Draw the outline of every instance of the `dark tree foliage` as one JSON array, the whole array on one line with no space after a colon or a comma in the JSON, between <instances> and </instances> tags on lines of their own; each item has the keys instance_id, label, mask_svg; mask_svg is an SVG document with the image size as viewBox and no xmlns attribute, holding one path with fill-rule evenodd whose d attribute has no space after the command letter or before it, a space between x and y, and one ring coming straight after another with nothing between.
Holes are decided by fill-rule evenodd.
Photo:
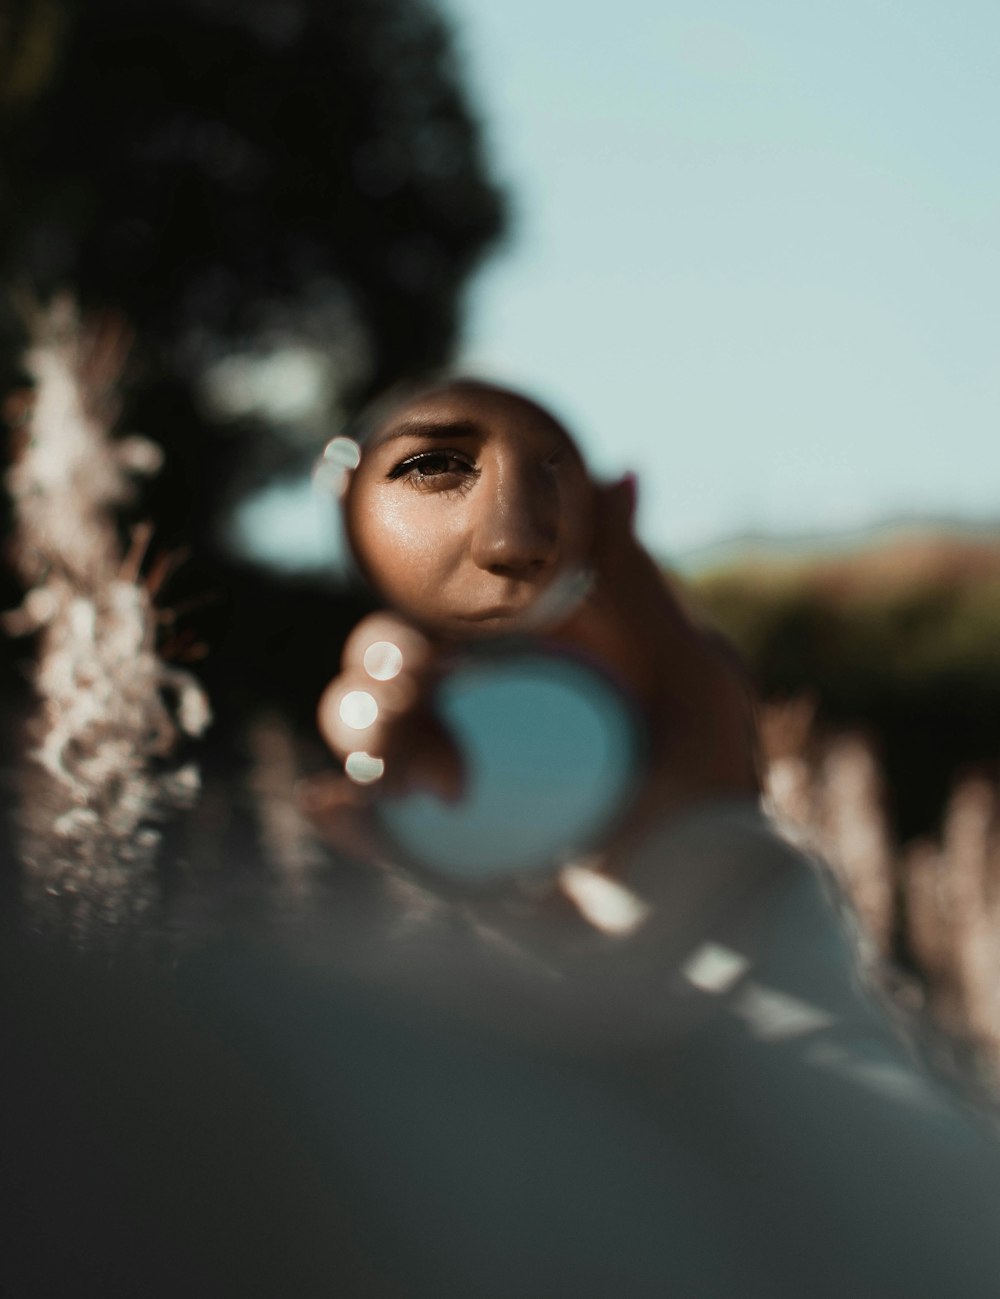
<instances>
[{"instance_id":1,"label":"dark tree foliage","mask_svg":"<svg viewBox=\"0 0 1000 1299\"><path fill-rule=\"evenodd\" d=\"M253 331L264 300L310 301L319 288L346 290L370 336L373 354L369 383L378 386L403 372L439 363L454 342L462 282L501 226L501 200L484 172L478 132L462 93L446 28L421 0L104 0L38 0L14 6L5 29L0 218L0 271L5 282L24 281L42 294L70 284L86 306L112 304L123 309L140 334L185 359L192 349L241 340Z\"/></svg>"},{"instance_id":2,"label":"dark tree foliage","mask_svg":"<svg viewBox=\"0 0 1000 1299\"><path fill-rule=\"evenodd\" d=\"M125 317L137 340L122 424L160 442L166 465L136 509L155 524L154 549L189 548L194 556L167 597L208 596L216 604L192 624L213 651L205 667L219 690L275 691L305 708L335 664L328 627L344 623L327 592L241 567L220 542L220 518L239 495L279 474L303 469L333 428L330 421L388 383L446 362L460 328L463 284L503 226L503 199L486 171L478 127L466 101L448 30L424 0L9 0L0 0L0 288L0 369L9 391L21 342L15 299L18 290L42 298L69 287L86 310L113 309ZM282 342L301 342L350 357L336 372L329 420L291 428L264 411L221 412L204 401L205 375L226 355L264 355Z\"/></svg>"},{"instance_id":3,"label":"dark tree foliage","mask_svg":"<svg viewBox=\"0 0 1000 1299\"><path fill-rule=\"evenodd\" d=\"M266 1063L243 1064L243 1045L222 1046L204 1013L217 989L228 1020L235 1006L213 951L238 950L247 907L277 934L285 903L252 741L262 721L295 751L281 777L289 799L294 775L332 762L315 736L315 699L337 667L340 639L362 606L318 581L294 581L241 562L223 546L218 524L239 493L311 460L341 417L383 384L446 361L460 326L462 285L502 227L502 202L484 167L476 124L464 99L445 26L424 0L0 0L0 401L12 426L23 407L17 363L24 343L15 299L71 290L86 310L115 312L135 335L120 427L160 442L166 464L134 512L154 525L146 576L169 554L191 554L162 592L165 656L185 661L185 638L209 648L195 669L206 685L216 722L192 754L202 771L202 800L166 825L146 908L132 905L148 886L132 855L120 863L124 904L115 892L115 869L51 875L52 863L24 852L24 813L43 814L24 726L28 677L1 660L30 657L30 646L0 636L0 831L0 1018L6 1051L1 1109L13 1118L0 1171L8 1229L44 1217L56 1246L4 1258L4 1293L397 1294L377 1251L356 1247L358 1177L336 1154L320 1170L292 1113L276 1105ZM307 419L263 409L228 411L207 400L205 380L227 357L266 357L298 344L342 358ZM382 875L340 862L329 875L328 913L381 937ZM210 954L164 976L158 959L168 934ZM327 1020L320 1035L352 1048L369 1015L366 995L341 1027ZM20 592L0 578L0 609L16 603ZM91 930L74 908L79 898L95 919ZM292 987L279 1016L298 1014Z\"/></svg>"}]
</instances>

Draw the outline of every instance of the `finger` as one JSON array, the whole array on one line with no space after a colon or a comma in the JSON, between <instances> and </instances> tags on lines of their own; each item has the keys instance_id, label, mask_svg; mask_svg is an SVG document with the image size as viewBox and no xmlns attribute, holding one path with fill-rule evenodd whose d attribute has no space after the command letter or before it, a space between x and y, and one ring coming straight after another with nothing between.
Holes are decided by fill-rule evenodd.
<instances>
[{"instance_id":1,"label":"finger","mask_svg":"<svg viewBox=\"0 0 1000 1299\"><path fill-rule=\"evenodd\" d=\"M704 793L718 790L752 792L756 785L753 761L753 714L745 678L733 651L720 648L719 637L696 624L662 572L633 535L634 495L633 484L625 480L601 491L596 520L593 562L596 577L592 593L565 634L612 669L640 705L650 733L652 765L666 777L654 781L656 798L662 807L671 795L690 797L685 780Z\"/></svg>"},{"instance_id":2,"label":"finger","mask_svg":"<svg viewBox=\"0 0 1000 1299\"><path fill-rule=\"evenodd\" d=\"M350 634L344 648L342 663L343 669L362 671L374 681L390 681L404 673L414 677L423 675L431 666L434 652L428 639L403 620L385 612L366 617Z\"/></svg>"},{"instance_id":3,"label":"finger","mask_svg":"<svg viewBox=\"0 0 1000 1299\"><path fill-rule=\"evenodd\" d=\"M682 634L690 628L690 621L661 568L635 536L634 523L636 500L636 481L631 475L601 490L596 519L594 551L595 593L597 600L639 627L649 627L652 620L657 623L656 636L658 642L666 629L670 634Z\"/></svg>"},{"instance_id":4,"label":"finger","mask_svg":"<svg viewBox=\"0 0 1000 1299\"><path fill-rule=\"evenodd\" d=\"M397 773L397 780L386 787L387 791L403 793L426 791L449 803L458 802L466 789L466 770L459 749L445 726L429 711L413 719L413 725L393 736L392 746L386 759L388 774Z\"/></svg>"},{"instance_id":5,"label":"finger","mask_svg":"<svg viewBox=\"0 0 1000 1299\"><path fill-rule=\"evenodd\" d=\"M361 670L342 672L325 690L318 704L317 721L320 732L333 751L342 759L352 752L363 750L374 755L382 755L390 744L392 732L406 714L417 707L420 701L417 684L405 673L390 681L378 683Z\"/></svg>"},{"instance_id":6,"label":"finger","mask_svg":"<svg viewBox=\"0 0 1000 1299\"><path fill-rule=\"evenodd\" d=\"M378 683L357 671L343 673L328 687L320 701L317 717L320 732L333 750L344 762L349 777L367 783L379 782L380 791L399 794L425 790L451 802L461 797L464 787L464 766L458 749L447 730L433 714L427 696L406 673L389 682Z\"/></svg>"},{"instance_id":7,"label":"finger","mask_svg":"<svg viewBox=\"0 0 1000 1299\"><path fill-rule=\"evenodd\" d=\"M631 692L646 700L654 693L673 656L685 650L694 630L659 568L636 539L633 530L635 487L629 478L599 490L592 558L595 581L590 595L557 633L557 639L578 647L603 663Z\"/></svg>"}]
</instances>

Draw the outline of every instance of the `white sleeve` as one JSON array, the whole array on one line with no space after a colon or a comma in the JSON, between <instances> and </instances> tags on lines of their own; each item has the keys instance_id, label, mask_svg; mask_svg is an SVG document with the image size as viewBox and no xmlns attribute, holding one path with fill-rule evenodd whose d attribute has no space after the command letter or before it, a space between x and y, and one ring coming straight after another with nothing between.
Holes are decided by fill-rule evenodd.
<instances>
[{"instance_id":1,"label":"white sleeve","mask_svg":"<svg viewBox=\"0 0 1000 1299\"><path fill-rule=\"evenodd\" d=\"M854 934L822 866L786 842L759 811L720 807L707 809L652 840L630 876L632 885L656 904L645 941L670 953L674 1010L661 1021L661 1042L682 1020L676 1008L687 1003L684 1031L669 1048L670 1104L687 1130L698 1133L700 1159L713 1166L738 1207L753 1203L775 1232L774 1259L790 1259L799 1241L810 1241L809 1259L801 1265L809 1283L790 1293L920 1296L993 1296L1000 1254L1000 1156L995 1105L973 1108L968 1091L930 1070L912 1025L907 1033L863 981ZM671 908L687 931L678 948L671 926ZM700 875L697 882L672 880L673 870ZM652 1035L646 1035L646 1059L655 1056ZM713 903L711 881L720 889Z\"/></svg>"},{"instance_id":2,"label":"white sleeve","mask_svg":"<svg viewBox=\"0 0 1000 1299\"><path fill-rule=\"evenodd\" d=\"M603 1034L608 1041L675 1041L707 1021L725 1020L755 1041L793 1044L811 1067L828 1069L863 1085L930 1104L932 1089L913 1044L863 979L857 929L825 866L788 841L754 801L707 804L652 831L630 861L622 879L644 916L633 932L619 938L598 935L563 962L566 999L584 1003L596 1040Z\"/></svg>"}]
</instances>

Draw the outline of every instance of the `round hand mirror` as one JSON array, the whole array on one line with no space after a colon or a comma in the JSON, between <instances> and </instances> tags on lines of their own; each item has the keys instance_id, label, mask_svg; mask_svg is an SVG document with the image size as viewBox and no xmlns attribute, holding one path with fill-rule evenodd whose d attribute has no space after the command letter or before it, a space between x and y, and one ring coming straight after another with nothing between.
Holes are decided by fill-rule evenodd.
<instances>
[{"instance_id":1,"label":"round hand mirror","mask_svg":"<svg viewBox=\"0 0 1000 1299\"><path fill-rule=\"evenodd\" d=\"M427 794L377 798L377 815L384 832L408 862L447 878L471 883L554 869L599 840L623 809L637 767L640 744L638 723L618 691L598 668L527 637L556 627L586 595L593 542L597 493L581 455L559 421L527 398L491 385L458 380L374 408L355 439L335 438L325 453L326 474L341 474L345 530L358 568L381 597L445 651L453 664L434 688L433 709L459 746L466 775L461 799L449 803Z\"/></svg>"},{"instance_id":2,"label":"round hand mirror","mask_svg":"<svg viewBox=\"0 0 1000 1299\"><path fill-rule=\"evenodd\" d=\"M453 804L425 793L381 800L377 814L385 832L410 864L462 883L484 884L516 874L544 873L560 867L591 848L617 817L631 787L637 747L635 726L617 691L594 671L568 657L526 649L499 657L473 659L447 675L436 690L436 710L460 748L467 775L463 797Z\"/></svg>"}]
</instances>

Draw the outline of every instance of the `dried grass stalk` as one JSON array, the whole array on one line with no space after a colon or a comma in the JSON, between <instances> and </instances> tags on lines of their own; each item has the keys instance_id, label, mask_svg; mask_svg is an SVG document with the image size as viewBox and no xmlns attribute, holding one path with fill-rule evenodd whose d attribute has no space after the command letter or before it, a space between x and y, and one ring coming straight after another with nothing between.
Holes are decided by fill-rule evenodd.
<instances>
[{"instance_id":1,"label":"dried grass stalk","mask_svg":"<svg viewBox=\"0 0 1000 1299\"><path fill-rule=\"evenodd\" d=\"M156 651L156 613L149 590L136 578L141 556L123 550L115 512L130 499L135 472L155 473L161 459L158 447L140 438L114 439L109 432L118 413L117 388L129 346L125 330L111 322L84 329L70 300L61 298L48 310L35 312L26 364L35 385L19 447L7 479L14 509L13 562L28 590L22 607L7 618L10 631L39 631L35 687L39 703L31 728L36 771L24 781L25 854L30 877L48 892L85 891L99 875L148 854L157 836L148 826L172 808L190 803L199 789L197 768L170 762L183 736L200 736L211 719L206 696L192 675L162 661Z\"/></svg>"},{"instance_id":2,"label":"dried grass stalk","mask_svg":"<svg viewBox=\"0 0 1000 1299\"><path fill-rule=\"evenodd\" d=\"M994 1087L1000 1084L1000 809L995 784L975 775L957 783L945 813L939 842L924 840L897 846L885 809L885 781L872 743L860 734L821 735L808 705L795 702L767 706L763 727L766 755L766 787L772 811L795 838L824 855L839 879L883 974L875 982L917 994L934 1022L974 1052ZM897 981L890 971L901 960L920 982Z\"/></svg>"}]
</instances>

